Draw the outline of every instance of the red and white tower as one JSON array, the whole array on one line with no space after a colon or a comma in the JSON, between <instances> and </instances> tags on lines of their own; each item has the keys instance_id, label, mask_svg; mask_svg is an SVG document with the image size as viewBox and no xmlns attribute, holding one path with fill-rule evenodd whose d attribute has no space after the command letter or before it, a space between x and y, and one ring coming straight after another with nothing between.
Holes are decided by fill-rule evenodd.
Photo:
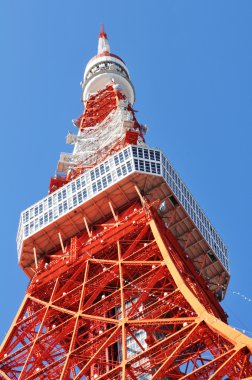
<instances>
[{"instance_id":1,"label":"red and white tower","mask_svg":"<svg viewBox=\"0 0 252 380\"><path fill-rule=\"evenodd\" d=\"M25 297L1 348L0 361L0 379L13 380L69 380L109 380L130 379L134 380L181 379L185 380L202 379L252 379L251 355L252 340L226 324L226 315L219 303L225 295L229 279L227 247L161 150L150 148L145 141L146 127L137 122L133 108L135 94L128 70L122 59L111 53L106 34L102 28L99 36L98 54L87 63L82 82L84 113L74 121L79 133L67 135L67 142L74 145L73 154L61 153L56 176L50 180L50 194L21 213L17 240L20 266L30 279Z\"/></svg>"}]
</instances>

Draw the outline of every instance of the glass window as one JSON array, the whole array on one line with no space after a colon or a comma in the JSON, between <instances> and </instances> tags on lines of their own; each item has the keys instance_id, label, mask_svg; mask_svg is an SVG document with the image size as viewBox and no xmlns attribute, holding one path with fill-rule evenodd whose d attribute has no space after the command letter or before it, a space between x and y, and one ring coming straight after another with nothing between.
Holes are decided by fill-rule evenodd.
<instances>
[{"instance_id":1,"label":"glass window","mask_svg":"<svg viewBox=\"0 0 252 380\"><path fill-rule=\"evenodd\" d=\"M48 208L48 199L46 199L48 198L44 199L43 204L44 211L46 211Z\"/></svg>"},{"instance_id":2,"label":"glass window","mask_svg":"<svg viewBox=\"0 0 252 380\"><path fill-rule=\"evenodd\" d=\"M45 213L44 216L44 223L46 224L48 221L48 213Z\"/></svg>"},{"instance_id":3,"label":"glass window","mask_svg":"<svg viewBox=\"0 0 252 380\"><path fill-rule=\"evenodd\" d=\"M57 202L57 193L54 193L52 197L53 199L53 204L55 205Z\"/></svg>"},{"instance_id":4,"label":"glass window","mask_svg":"<svg viewBox=\"0 0 252 380\"><path fill-rule=\"evenodd\" d=\"M68 208L69 210L72 209L73 205L73 200L74 199L70 198L68 200Z\"/></svg>"},{"instance_id":5,"label":"glass window","mask_svg":"<svg viewBox=\"0 0 252 380\"><path fill-rule=\"evenodd\" d=\"M135 157L137 157L137 148L136 147L132 147L133 155Z\"/></svg>"},{"instance_id":6,"label":"glass window","mask_svg":"<svg viewBox=\"0 0 252 380\"><path fill-rule=\"evenodd\" d=\"M206 239L206 230L204 226L202 227L203 235Z\"/></svg>"},{"instance_id":7,"label":"glass window","mask_svg":"<svg viewBox=\"0 0 252 380\"><path fill-rule=\"evenodd\" d=\"M41 214L43 211L43 205L41 202L39 205L39 213Z\"/></svg>"},{"instance_id":8,"label":"glass window","mask_svg":"<svg viewBox=\"0 0 252 380\"><path fill-rule=\"evenodd\" d=\"M104 163L106 172L108 172L110 169L108 161L107 161Z\"/></svg>"},{"instance_id":9,"label":"glass window","mask_svg":"<svg viewBox=\"0 0 252 380\"><path fill-rule=\"evenodd\" d=\"M132 170L132 166L130 161L126 162L126 163L128 171L129 172L133 171Z\"/></svg>"},{"instance_id":10,"label":"glass window","mask_svg":"<svg viewBox=\"0 0 252 380\"><path fill-rule=\"evenodd\" d=\"M117 174L119 178L122 174L120 166L118 169L117 167Z\"/></svg>"},{"instance_id":11,"label":"glass window","mask_svg":"<svg viewBox=\"0 0 252 380\"><path fill-rule=\"evenodd\" d=\"M51 222L53 218L53 213L51 209L49 212L49 222Z\"/></svg>"},{"instance_id":12,"label":"glass window","mask_svg":"<svg viewBox=\"0 0 252 380\"><path fill-rule=\"evenodd\" d=\"M151 162L151 171L152 173L156 173L156 166L154 162Z\"/></svg>"},{"instance_id":13,"label":"glass window","mask_svg":"<svg viewBox=\"0 0 252 380\"><path fill-rule=\"evenodd\" d=\"M141 171L144 171L144 161L143 160L139 160L139 166Z\"/></svg>"},{"instance_id":14,"label":"glass window","mask_svg":"<svg viewBox=\"0 0 252 380\"><path fill-rule=\"evenodd\" d=\"M67 187L66 191L67 189L67 194L70 195L72 194L71 185L69 184L68 183Z\"/></svg>"},{"instance_id":15,"label":"glass window","mask_svg":"<svg viewBox=\"0 0 252 380\"><path fill-rule=\"evenodd\" d=\"M107 187L107 181L106 177L103 177L102 179L102 183L104 188Z\"/></svg>"},{"instance_id":16,"label":"glass window","mask_svg":"<svg viewBox=\"0 0 252 380\"><path fill-rule=\"evenodd\" d=\"M81 186L81 182L79 178L76 180L76 186L78 190L79 190Z\"/></svg>"},{"instance_id":17,"label":"glass window","mask_svg":"<svg viewBox=\"0 0 252 380\"><path fill-rule=\"evenodd\" d=\"M123 154L121 151L119 154L119 158L120 162L123 162L124 160Z\"/></svg>"},{"instance_id":18,"label":"glass window","mask_svg":"<svg viewBox=\"0 0 252 380\"><path fill-rule=\"evenodd\" d=\"M78 203L81 203L82 201L82 194L80 190L77 195L78 197Z\"/></svg>"},{"instance_id":19,"label":"glass window","mask_svg":"<svg viewBox=\"0 0 252 380\"><path fill-rule=\"evenodd\" d=\"M177 193L177 196L180 202L181 202L181 192L179 190Z\"/></svg>"},{"instance_id":20,"label":"glass window","mask_svg":"<svg viewBox=\"0 0 252 380\"><path fill-rule=\"evenodd\" d=\"M88 190L84 189L82 191L83 200L87 198L87 191Z\"/></svg>"},{"instance_id":21,"label":"glass window","mask_svg":"<svg viewBox=\"0 0 252 380\"><path fill-rule=\"evenodd\" d=\"M194 211L192 214L192 219L195 223L196 217Z\"/></svg>"},{"instance_id":22,"label":"glass window","mask_svg":"<svg viewBox=\"0 0 252 380\"><path fill-rule=\"evenodd\" d=\"M124 151L124 156L126 160L129 156L129 152L128 148Z\"/></svg>"},{"instance_id":23,"label":"glass window","mask_svg":"<svg viewBox=\"0 0 252 380\"><path fill-rule=\"evenodd\" d=\"M29 219L29 211L26 211L23 215L23 221L24 223L28 221Z\"/></svg>"},{"instance_id":24,"label":"glass window","mask_svg":"<svg viewBox=\"0 0 252 380\"><path fill-rule=\"evenodd\" d=\"M152 160L155 160L154 151L152 150L149 151L150 155L150 159Z\"/></svg>"},{"instance_id":25,"label":"glass window","mask_svg":"<svg viewBox=\"0 0 252 380\"><path fill-rule=\"evenodd\" d=\"M95 168L95 175L97 179L100 175L99 171L99 167Z\"/></svg>"},{"instance_id":26,"label":"glass window","mask_svg":"<svg viewBox=\"0 0 252 380\"><path fill-rule=\"evenodd\" d=\"M144 157L145 159L149 159L149 156L148 149L144 149Z\"/></svg>"},{"instance_id":27,"label":"glass window","mask_svg":"<svg viewBox=\"0 0 252 380\"><path fill-rule=\"evenodd\" d=\"M116 157L115 155L114 160L116 166L119 165L119 159L117 155Z\"/></svg>"},{"instance_id":28,"label":"glass window","mask_svg":"<svg viewBox=\"0 0 252 380\"><path fill-rule=\"evenodd\" d=\"M124 163L122 166L122 171L123 175L126 175L127 173L126 165Z\"/></svg>"},{"instance_id":29,"label":"glass window","mask_svg":"<svg viewBox=\"0 0 252 380\"><path fill-rule=\"evenodd\" d=\"M92 181L95 180L95 174L93 170L90 172L91 179Z\"/></svg>"},{"instance_id":30,"label":"glass window","mask_svg":"<svg viewBox=\"0 0 252 380\"><path fill-rule=\"evenodd\" d=\"M145 160L145 164L146 172L150 173L150 162L146 161Z\"/></svg>"},{"instance_id":31,"label":"glass window","mask_svg":"<svg viewBox=\"0 0 252 380\"><path fill-rule=\"evenodd\" d=\"M26 225L24 230L24 234L26 238L27 237L29 232L29 227L30 226Z\"/></svg>"},{"instance_id":32,"label":"glass window","mask_svg":"<svg viewBox=\"0 0 252 380\"><path fill-rule=\"evenodd\" d=\"M72 192L75 192L76 190L76 186L75 182L72 182L71 187L72 185Z\"/></svg>"},{"instance_id":33,"label":"glass window","mask_svg":"<svg viewBox=\"0 0 252 380\"><path fill-rule=\"evenodd\" d=\"M159 151L155 151L155 157L156 161L160 161L160 152Z\"/></svg>"},{"instance_id":34,"label":"glass window","mask_svg":"<svg viewBox=\"0 0 252 380\"><path fill-rule=\"evenodd\" d=\"M138 154L139 158L143 158L143 152L142 148L138 148Z\"/></svg>"},{"instance_id":35,"label":"glass window","mask_svg":"<svg viewBox=\"0 0 252 380\"><path fill-rule=\"evenodd\" d=\"M63 199L65 199L67 194L66 193L66 189L63 189L62 191L62 195Z\"/></svg>"},{"instance_id":36,"label":"glass window","mask_svg":"<svg viewBox=\"0 0 252 380\"><path fill-rule=\"evenodd\" d=\"M59 203L62 199L62 193L60 191L58 194L58 201Z\"/></svg>"},{"instance_id":37,"label":"glass window","mask_svg":"<svg viewBox=\"0 0 252 380\"><path fill-rule=\"evenodd\" d=\"M136 159L134 159L134 162L136 170L139 170L138 160Z\"/></svg>"},{"instance_id":38,"label":"glass window","mask_svg":"<svg viewBox=\"0 0 252 380\"><path fill-rule=\"evenodd\" d=\"M100 179L99 181L98 179L97 184L98 191L101 191L102 189L102 184Z\"/></svg>"},{"instance_id":39,"label":"glass window","mask_svg":"<svg viewBox=\"0 0 252 380\"><path fill-rule=\"evenodd\" d=\"M73 206L74 208L77 204L77 197L75 194L73 197Z\"/></svg>"},{"instance_id":40,"label":"glass window","mask_svg":"<svg viewBox=\"0 0 252 380\"><path fill-rule=\"evenodd\" d=\"M66 213L68 207L67 206L67 201L64 201L63 204L63 208Z\"/></svg>"},{"instance_id":41,"label":"glass window","mask_svg":"<svg viewBox=\"0 0 252 380\"><path fill-rule=\"evenodd\" d=\"M108 184L109 183L113 182L112 181L112 177L110 173L107 175Z\"/></svg>"},{"instance_id":42,"label":"glass window","mask_svg":"<svg viewBox=\"0 0 252 380\"><path fill-rule=\"evenodd\" d=\"M80 178L81 182L81 187L85 186L86 184L85 176L84 176Z\"/></svg>"},{"instance_id":43,"label":"glass window","mask_svg":"<svg viewBox=\"0 0 252 380\"><path fill-rule=\"evenodd\" d=\"M30 234L34 232L34 222L31 222L30 225Z\"/></svg>"},{"instance_id":44,"label":"glass window","mask_svg":"<svg viewBox=\"0 0 252 380\"><path fill-rule=\"evenodd\" d=\"M60 204L59 205L59 214L60 216L63 212L63 207L62 203Z\"/></svg>"},{"instance_id":45,"label":"glass window","mask_svg":"<svg viewBox=\"0 0 252 380\"><path fill-rule=\"evenodd\" d=\"M58 208L56 205L53 209L53 217L55 220L58 216Z\"/></svg>"},{"instance_id":46,"label":"glass window","mask_svg":"<svg viewBox=\"0 0 252 380\"><path fill-rule=\"evenodd\" d=\"M105 172L105 169L103 163L100 167L101 174L102 176Z\"/></svg>"}]
</instances>

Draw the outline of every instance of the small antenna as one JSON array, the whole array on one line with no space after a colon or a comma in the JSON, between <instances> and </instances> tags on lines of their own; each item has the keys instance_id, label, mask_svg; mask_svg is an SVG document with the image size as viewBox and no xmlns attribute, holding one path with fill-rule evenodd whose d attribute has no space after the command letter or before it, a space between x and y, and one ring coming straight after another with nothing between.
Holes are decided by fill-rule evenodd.
<instances>
[{"instance_id":1,"label":"small antenna","mask_svg":"<svg viewBox=\"0 0 252 380\"><path fill-rule=\"evenodd\" d=\"M106 38L107 38L107 36L104 30L104 23L102 23L100 29L99 38L103 37Z\"/></svg>"}]
</instances>

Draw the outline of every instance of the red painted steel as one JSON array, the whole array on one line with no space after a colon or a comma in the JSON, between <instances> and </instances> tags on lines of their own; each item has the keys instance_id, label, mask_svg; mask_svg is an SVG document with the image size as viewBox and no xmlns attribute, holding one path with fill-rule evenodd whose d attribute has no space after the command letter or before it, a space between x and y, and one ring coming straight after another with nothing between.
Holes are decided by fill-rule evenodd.
<instances>
[{"instance_id":1,"label":"red painted steel","mask_svg":"<svg viewBox=\"0 0 252 380\"><path fill-rule=\"evenodd\" d=\"M187 262L181 249L174 238L153 209L147 203L143 207L136 201L118 214L117 222L113 219L103 220L90 229L90 237L86 230L64 243L65 249L51 252L45 255L27 290L24 302L2 347L0 365L0 379L40 379L176 379L244 379L252 376L251 357L251 343L249 339L243 345L240 338L234 339L234 334L228 334L232 329L224 324L225 314L216 300L210 301L208 289L197 282L196 275L193 269ZM193 303L194 295L209 317L202 317ZM211 320L215 319L231 330L219 329ZM192 303L187 299L183 287L192 292ZM166 256L162 250L161 240L169 252ZM177 274L173 272L173 264L177 269ZM153 230L155 224L158 234ZM178 285L178 278L182 285Z\"/></svg>"}]
</instances>

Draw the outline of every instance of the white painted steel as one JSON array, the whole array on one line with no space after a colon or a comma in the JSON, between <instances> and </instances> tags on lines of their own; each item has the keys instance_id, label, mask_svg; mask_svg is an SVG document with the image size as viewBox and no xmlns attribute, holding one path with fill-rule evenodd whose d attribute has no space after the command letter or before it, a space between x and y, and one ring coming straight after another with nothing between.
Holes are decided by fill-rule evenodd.
<instances>
[{"instance_id":1,"label":"white painted steel","mask_svg":"<svg viewBox=\"0 0 252 380\"><path fill-rule=\"evenodd\" d=\"M97 66L101 63L110 62L114 63L117 65L122 67L126 72L129 77L129 72L126 65L125 64L122 60L112 55L105 55L101 56L96 56L91 59L86 66L84 73L83 80L83 84L87 78L86 77L88 73L92 67Z\"/></svg>"},{"instance_id":2,"label":"white painted steel","mask_svg":"<svg viewBox=\"0 0 252 380\"><path fill-rule=\"evenodd\" d=\"M129 100L130 104L133 104L135 100L134 90L133 87L127 78L118 73L112 72L102 71L101 70L99 75L97 69L97 73L88 81L84 87L83 94L83 99L84 101L91 95L104 88L109 82L113 80L115 84L117 84L121 86L121 91L126 97Z\"/></svg>"},{"instance_id":3,"label":"white painted steel","mask_svg":"<svg viewBox=\"0 0 252 380\"><path fill-rule=\"evenodd\" d=\"M21 213L21 217L18 232L17 241L19 261L22 250L23 241L53 222L65 215L102 191L110 187L123 179L131 173L136 172L149 174L163 178L190 219L202 236L224 268L229 272L227 248L211 223L197 203L172 166L169 161L160 150L136 146L129 146L110 157L102 163L98 165L51 194L47 196Z\"/></svg>"}]
</instances>

